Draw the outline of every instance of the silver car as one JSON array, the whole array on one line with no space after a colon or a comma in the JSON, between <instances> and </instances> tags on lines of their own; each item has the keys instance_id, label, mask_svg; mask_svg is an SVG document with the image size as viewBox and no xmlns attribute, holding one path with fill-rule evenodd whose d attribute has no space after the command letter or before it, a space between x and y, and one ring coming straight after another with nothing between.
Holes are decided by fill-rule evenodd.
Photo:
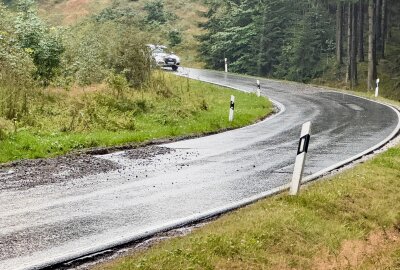
<instances>
[{"instance_id":1,"label":"silver car","mask_svg":"<svg viewBox=\"0 0 400 270\"><path fill-rule=\"evenodd\" d=\"M170 67L174 71L178 70L177 69L180 64L180 58L176 55L173 52L169 53L166 51L167 47L163 45L158 45L148 44L147 46L150 48L152 57L154 61L157 66L166 67Z\"/></svg>"}]
</instances>

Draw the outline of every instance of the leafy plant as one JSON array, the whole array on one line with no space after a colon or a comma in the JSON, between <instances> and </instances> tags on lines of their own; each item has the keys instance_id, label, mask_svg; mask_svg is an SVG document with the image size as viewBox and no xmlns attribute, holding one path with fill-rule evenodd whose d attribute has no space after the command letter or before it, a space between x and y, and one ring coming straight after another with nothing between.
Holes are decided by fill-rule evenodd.
<instances>
[{"instance_id":1,"label":"leafy plant","mask_svg":"<svg viewBox=\"0 0 400 270\"><path fill-rule=\"evenodd\" d=\"M117 98L121 98L123 97L123 93L128 89L129 89L129 85L125 77L120 74L117 74L111 73L107 79L107 83L109 87L114 93L114 94Z\"/></svg>"},{"instance_id":2,"label":"leafy plant","mask_svg":"<svg viewBox=\"0 0 400 270\"><path fill-rule=\"evenodd\" d=\"M108 21L112 21L125 24L133 24L137 22L137 17L138 15L136 11L131 7L122 7L119 2L113 2L112 6L108 7L104 9L98 14L94 16L95 20L100 23Z\"/></svg>"},{"instance_id":3,"label":"leafy plant","mask_svg":"<svg viewBox=\"0 0 400 270\"><path fill-rule=\"evenodd\" d=\"M144 8L147 12L146 22L150 23L158 23L162 24L167 22L168 15L164 9L164 1L162 0L152 0L154 1L147 2L144 7Z\"/></svg>"},{"instance_id":4,"label":"leafy plant","mask_svg":"<svg viewBox=\"0 0 400 270\"><path fill-rule=\"evenodd\" d=\"M173 47L174 46L178 45L182 43L182 34L179 30L175 29L170 31L169 30L168 37L169 41L169 45Z\"/></svg>"},{"instance_id":5,"label":"leafy plant","mask_svg":"<svg viewBox=\"0 0 400 270\"><path fill-rule=\"evenodd\" d=\"M18 4L18 15L15 20L16 34L19 42L19 46L24 49L31 56L36 67L36 71L34 73L34 78L40 82L43 86L47 86L55 75L58 67L60 66L60 60L62 52L64 51L58 31L54 28L50 29L37 15L33 1L29 0L21 0Z\"/></svg>"},{"instance_id":6,"label":"leafy plant","mask_svg":"<svg viewBox=\"0 0 400 270\"><path fill-rule=\"evenodd\" d=\"M15 34L15 28L13 22L12 14L9 12L0 4L0 85L0 115L10 120L19 118L29 110L29 103L30 97L33 93L34 86L31 75L36 70L28 51L21 48L18 43Z\"/></svg>"},{"instance_id":7,"label":"leafy plant","mask_svg":"<svg viewBox=\"0 0 400 270\"><path fill-rule=\"evenodd\" d=\"M131 29L124 30L126 31L121 31L119 40L116 41L113 57L109 59L110 61L110 67L118 74L124 75L130 86L139 87L143 84L150 78L151 70L151 58L150 53L148 49L145 45L143 41L141 41L136 31Z\"/></svg>"}]
</instances>

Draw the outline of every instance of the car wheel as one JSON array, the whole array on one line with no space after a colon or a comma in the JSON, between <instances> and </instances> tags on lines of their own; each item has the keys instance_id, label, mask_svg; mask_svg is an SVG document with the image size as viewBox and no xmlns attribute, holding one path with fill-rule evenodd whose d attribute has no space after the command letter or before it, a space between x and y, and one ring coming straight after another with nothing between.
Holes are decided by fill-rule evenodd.
<instances>
[{"instance_id":1,"label":"car wheel","mask_svg":"<svg viewBox=\"0 0 400 270\"><path fill-rule=\"evenodd\" d=\"M172 70L175 71L179 70L178 69L178 66L172 66Z\"/></svg>"}]
</instances>

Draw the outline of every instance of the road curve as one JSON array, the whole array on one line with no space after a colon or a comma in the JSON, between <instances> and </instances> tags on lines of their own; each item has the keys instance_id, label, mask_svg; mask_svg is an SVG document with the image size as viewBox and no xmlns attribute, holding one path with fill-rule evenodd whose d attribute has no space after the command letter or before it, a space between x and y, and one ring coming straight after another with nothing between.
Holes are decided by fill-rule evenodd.
<instances>
[{"instance_id":1,"label":"road curve","mask_svg":"<svg viewBox=\"0 0 400 270\"><path fill-rule=\"evenodd\" d=\"M309 178L373 149L396 134L399 128L399 115L393 108L357 97L299 84L284 83L268 80L261 80L263 94L275 101L281 109L280 113L254 125L220 134L160 145L150 157L129 158L129 151L93 157L117 164L120 168L107 172L88 175L82 178L71 178L65 181L46 182L28 187L6 186L14 171L0 171L0 269L37 269L109 248L183 223L233 208L280 189L289 182L293 166L301 124L306 121L312 121L312 138L305 173ZM255 91L255 79L241 76L209 71L182 68L181 75L227 86L245 91ZM239 113L240 100L235 103Z\"/></svg>"}]
</instances>

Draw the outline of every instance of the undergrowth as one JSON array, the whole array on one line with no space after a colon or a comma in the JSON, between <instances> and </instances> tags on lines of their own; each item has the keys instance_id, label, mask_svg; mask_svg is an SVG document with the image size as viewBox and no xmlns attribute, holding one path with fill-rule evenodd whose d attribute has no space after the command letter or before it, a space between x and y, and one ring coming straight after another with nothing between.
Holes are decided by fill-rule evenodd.
<instances>
[{"instance_id":1,"label":"undergrowth","mask_svg":"<svg viewBox=\"0 0 400 270\"><path fill-rule=\"evenodd\" d=\"M134 89L123 83L112 81L107 84L87 87L75 87L68 91L60 89L46 89L32 91L26 113L21 114L16 118L0 117L0 163L17 159L46 157L63 154L75 150L91 147L119 145L129 143L137 143L162 138L209 133L228 128L233 128L249 124L263 117L272 111L271 104L264 98L258 98L253 94L248 94L226 89L195 81L159 72L144 86L138 89ZM228 120L230 94L235 94L237 102L235 119L231 124Z\"/></svg>"}]
</instances>

